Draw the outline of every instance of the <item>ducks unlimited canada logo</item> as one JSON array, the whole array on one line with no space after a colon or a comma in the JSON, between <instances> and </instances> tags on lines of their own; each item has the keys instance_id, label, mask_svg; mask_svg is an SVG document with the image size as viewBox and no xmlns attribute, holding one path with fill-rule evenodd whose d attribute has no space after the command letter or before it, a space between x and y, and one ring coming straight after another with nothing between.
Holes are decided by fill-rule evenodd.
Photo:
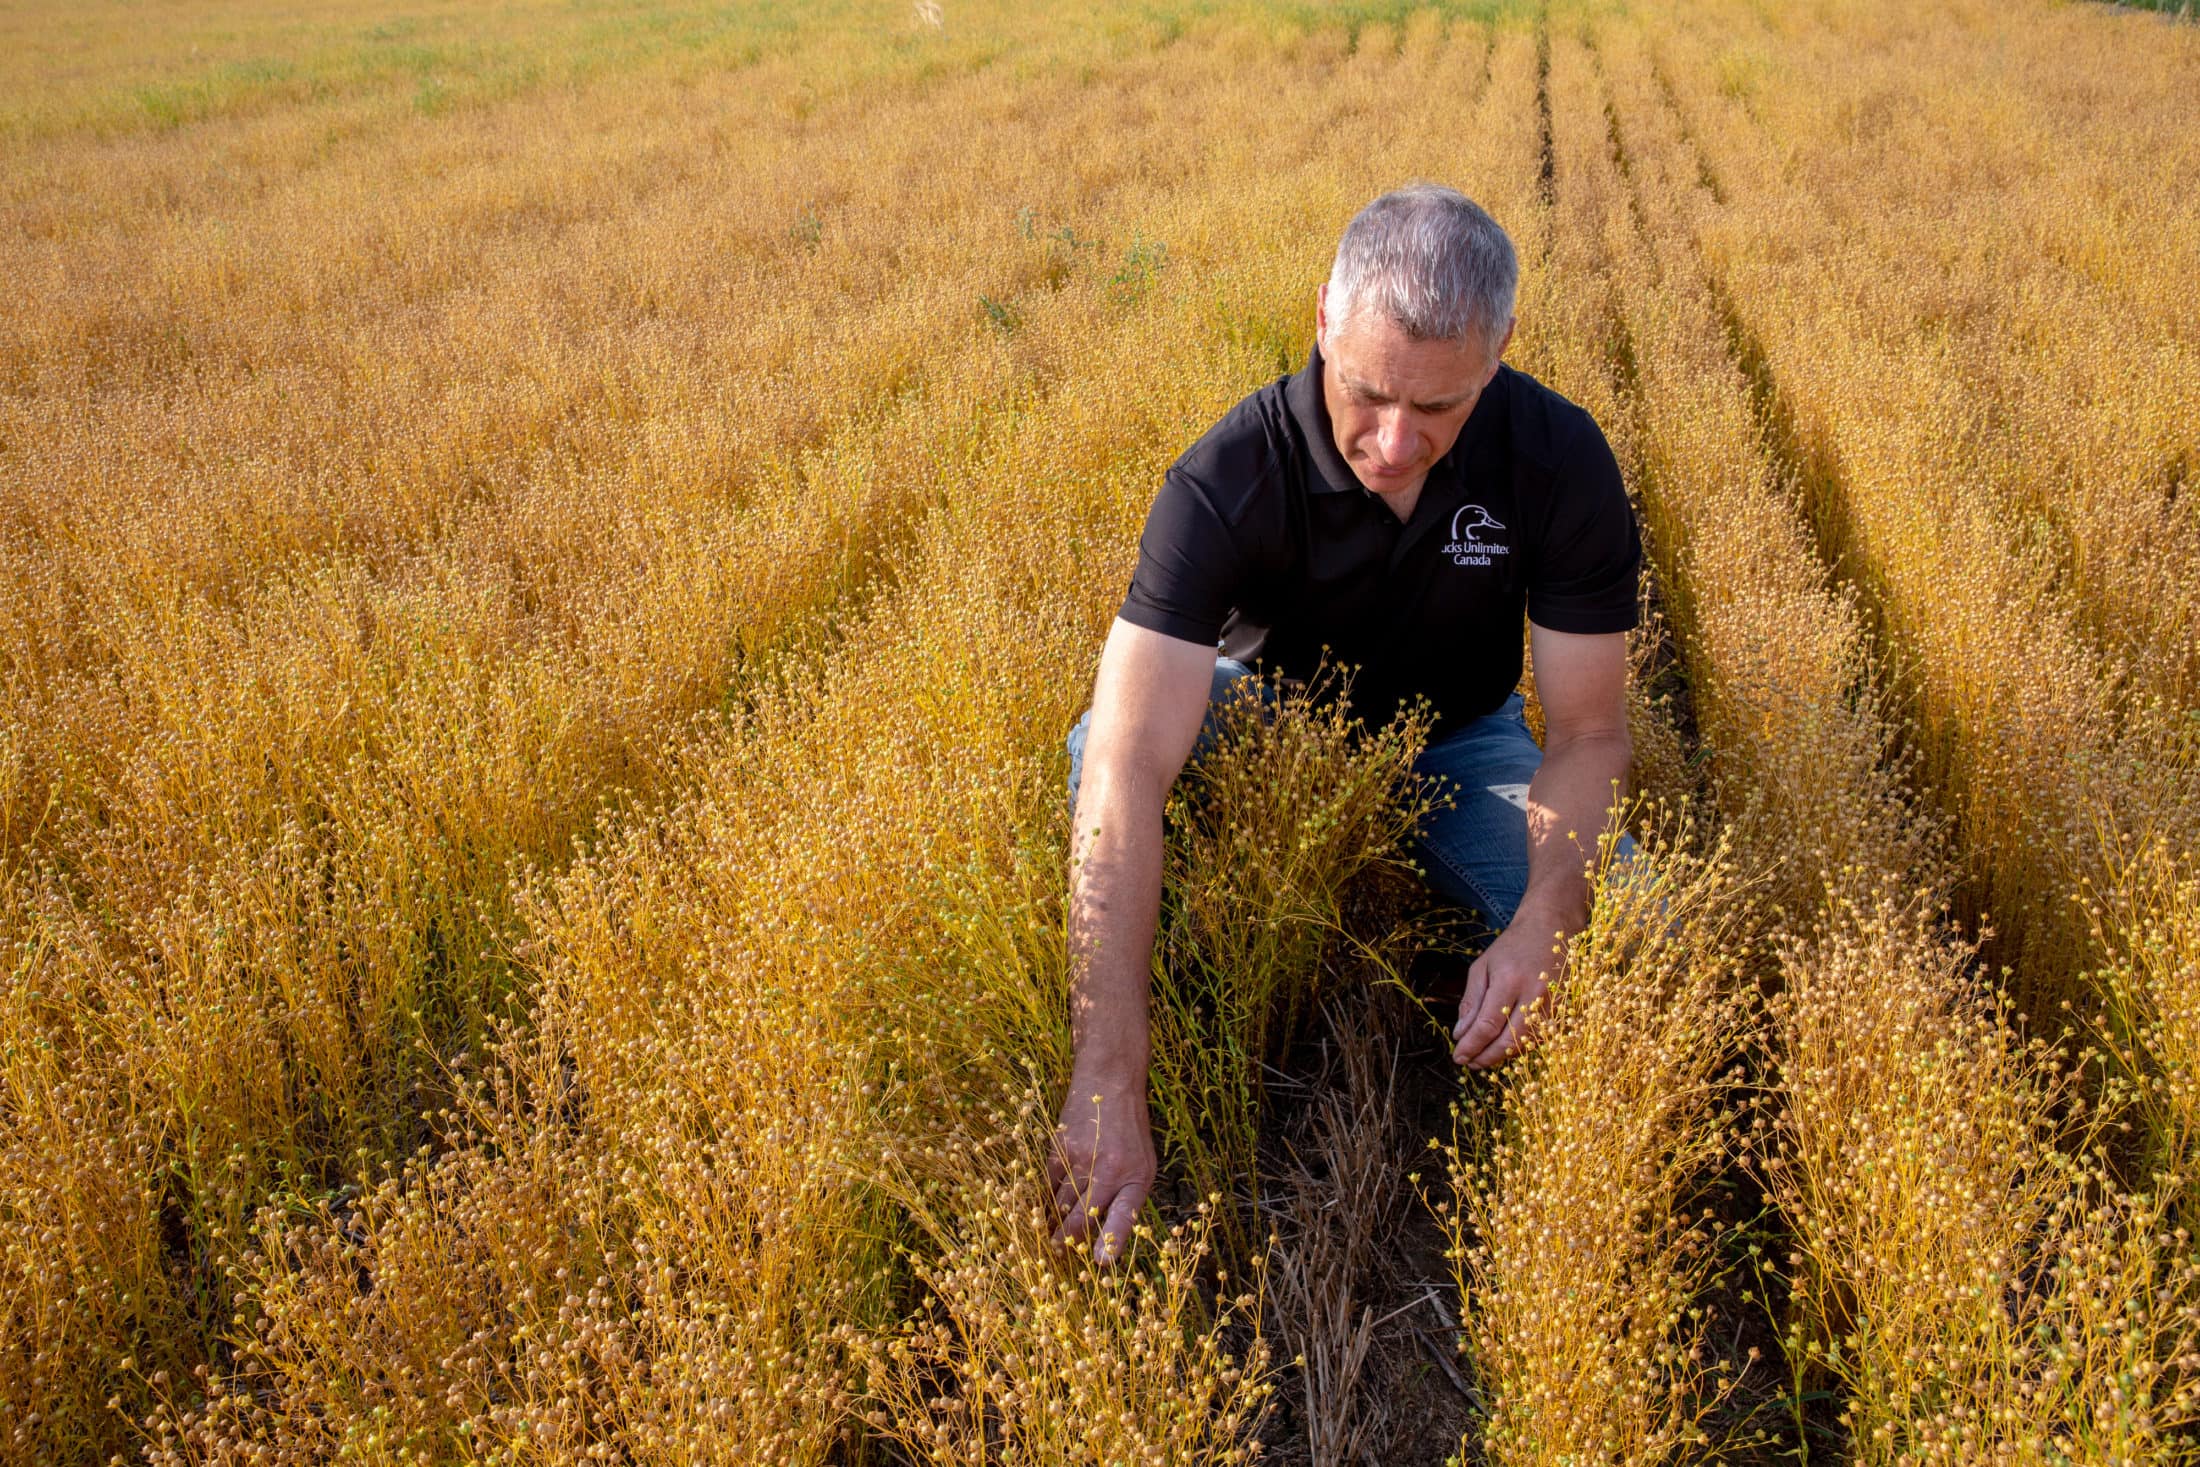
<instances>
[{"instance_id":1,"label":"ducks unlimited canada logo","mask_svg":"<svg viewBox=\"0 0 2200 1467\"><path fill-rule=\"evenodd\" d=\"M1482 531L1501 531L1506 527L1480 505L1468 504L1457 510L1452 520L1450 539L1442 548L1456 566L1490 565L1494 556L1510 555L1510 546L1481 538Z\"/></svg>"}]
</instances>

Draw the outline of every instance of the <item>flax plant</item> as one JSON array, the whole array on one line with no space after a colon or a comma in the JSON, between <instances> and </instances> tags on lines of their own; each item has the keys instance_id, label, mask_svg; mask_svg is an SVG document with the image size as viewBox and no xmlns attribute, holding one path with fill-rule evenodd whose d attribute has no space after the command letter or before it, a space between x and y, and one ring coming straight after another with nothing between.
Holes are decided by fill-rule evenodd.
<instances>
[{"instance_id":1,"label":"flax plant","mask_svg":"<svg viewBox=\"0 0 2200 1467\"><path fill-rule=\"evenodd\" d=\"M2200 878L2166 838L2156 838L2122 860L2113 887L2090 897L2086 907L2100 948L2111 956L2110 966L2095 981L2107 999L2104 1044L2133 1093L2144 1142L2142 1158L2148 1176L2168 1176L2180 1190L2178 1220L2189 1229L2200 1212L2200 1179L2194 1168L2200 1160Z\"/></svg>"},{"instance_id":2,"label":"flax plant","mask_svg":"<svg viewBox=\"0 0 2200 1467\"><path fill-rule=\"evenodd\" d=\"M2117 31L2044 7L2011 29L2007 53L1983 65L1960 15L1905 15L1898 7L1857 6L1785 39L1778 52L1779 77L1752 91L1757 119L1787 150L1787 180L1853 222L1879 310L1948 338L1945 366L1965 397L1996 407L1978 492L2004 506L2015 526L2071 584L2074 617L2108 659L2128 664L2135 689L2189 704L2195 688L2195 587L2189 574L2200 526L2186 497L2200 445L2187 405L2200 385L2190 336L2200 317L2182 284L2195 264L2193 189L2200 176L2187 71L2200 50L2186 32L2117 60ZM2115 107L2090 105L2053 78L2115 76ZM1933 64L1940 83L1911 93L1901 79ZM1902 61L1888 62L1878 36L1902 36Z\"/></svg>"},{"instance_id":3,"label":"flax plant","mask_svg":"<svg viewBox=\"0 0 2200 1467\"><path fill-rule=\"evenodd\" d=\"M1028 931L1003 949L966 906L938 900L975 868L970 897L1022 899L1031 831L1059 808L1059 741L1085 691L1077 674L1120 587L1138 516L1165 457L1278 362L1272 340L1203 331L1215 288L1257 317L1278 317L1314 274L1321 246L1289 221L1350 213L1334 153L1338 119L1367 115L1390 82L1483 49L1475 30L1453 39L1421 26L1416 50L1357 56L1339 79L1320 44L1261 68L1216 60L1209 73L1223 95L1253 97L1287 84L1330 101L1277 115L1302 162L1225 201L1179 196L1166 170L1140 194L1144 223L1171 241L1170 268L1136 301L1082 271L1022 298L1014 336L973 328L1047 389L934 450L961 487L930 499L896 542L895 574L743 684L722 728L673 741L657 761L678 799L607 818L595 855L543 876L511 944L533 989L526 1029L552 1046L486 1119L433 1127L446 1149L366 1221L334 1203L259 1229L236 1273L248 1299L302 1299L356 1321L343 1335L292 1328L298 1310L239 1311L236 1391L264 1410L214 1412L185 1389L154 1415L190 1454L272 1449L373 1434L378 1411L403 1401L410 1440L449 1447L458 1429L506 1431L494 1412L521 1398L557 1428L540 1441L677 1460L682 1450L816 1461L856 1418L836 1403L858 1387L839 1342L879 1304L868 1263L891 1238L866 1157L968 1114L968 1102L883 1108L885 1095L944 1097L989 1084L1023 1057L988 1051L1042 1021L1054 944ZM542 1283L516 1265L446 1297L405 1238L455 1244L516 1193L499 1180L527 1146L474 1139L509 1134L547 1148L580 1176L614 1179L621 1208L608 1220L579 1185L543 1226L621 1263L559 1281L557 1311L538 1320L510 1302ZM492 1329L451 1404L421 1408L406 1395L400 1367L477 1333L476 1307L527 1332ZM960 975L927 985L923 961L976 935ZM1283 242L1285 257L1242 250L1244 238ZM1171 373L1124 374L1123 361L1164 361ZM1201 266L1198 291L1179 284L1178 261Z\"/></svg>"},{"instance_id":4,"label":"flax plant","mask_svg":"<svg viewBox=\"0 0 2200 1467\"><path fill-rule=\"evenodd\" d=\"M1178 828L1166 848L1163 913L1155 949L1152 1104L1157 1144L1197 1194L1230 1197L1217 1225L1239 1260L1252 1255L1244 1220L1259 1197L1243 1195L1252 1179L1269 1074L1352 946L1377 962L1398 947L1400 933L1350 933L1343 923L1346 884L1377 866L1411 869L1401 848L1433 798L1415 783L1410 769L1427 737L1426 714L1411 713L1364 735L1342 707L1303 687L1271 692L1273 707L1263 707L1259 690L1240 684L1213 747L1180 780L1174 805Z\"/></svg>"},{"instance_id":5,"label":"flax plant","mask_svg":"<svg viewBox=\"0 0 2200 1467\"><path fill-rule=\"evenodd\" d=\"M1912 249L1907 268L1889 271L1872 229L1847 229L1850 204L1779 161L1784 149L1847 134L1867 141L1900 135L1887 94L1838 121L1811 112L1843 101L1808 83L1774 89L1744 70L1722 86L1719 56L1741 42L1709 38L1698 23L1647 22L1659 90L1681 118L1702 188L1687 193L1695 232L1728 310L1738 350L1765 386L1775 449L1789 457L1810 502L1819 546L1857 580L1873 629L1884 641L1918 754L1917 778L1948 818L1966 880L1956 890L1959 912L1974 921L1990 914L2025 1009L2040 1013L2085 997L2072 981L2097 955L2069 893L2096 878L2093 831L2103 807L2126 834L2162 823L2195 800L2189 773L2094 782L2092 774L2147 760L2145 650L2129 644L2096 645L2074 580L2059 573L2065 545L2005 483L2030 429L2011 407L1970 386L1968 327L1992 292L1961 259L1929 271ZM1871 185L1937 199L1940 191L1914 166ZM1903 28L1920 22L1876 9L1854 23ZM2186 567L2161 569L2181 586Z\"/></svg>"},{"instance_id":6,"label":"flax plant","mask_svg":"<svg viewBox=\"0 0 2200 1467\"><path fill-rule=\"evenodd\" d=\"M256 1315L231 1367L187 1393L178 1383L160 1391L169 1409L148 1419L153 1461L190 1463L259 1455L303 1463L351 1453L386 1460L567 1461L614 1439L649 1460L703 1462L756 1452L778 1460L817 1460L842 1433L851 1402L846 1325L875 1317L881 1305L878 1222L847 1178L865 1096L861 1054L784 1011L759 1025L753 1005L730 1004L717 1024L678 1037L618 1031L602 1017L570 1029L553 993L541 1029L497 1045L486 1078L445 1115L446 1147L305 1216L263 1212L255 1245L240 1257ZM618 1038L632 1061L659 1060L649 1125L591 1096L570 1057L581 1044ZM777 1104L732 1089L767 1064L778 1072Z\"/></svg>"},{"instance_id":7,"label":"flax plant","mask_svg":"<svg viewBox=\"0 0 2200 1467\"><path fill-rule=\"evenodd\" d=\"M1685 205L1695 188L1687 147L1656 98L1633 27L1600 27L1594 52L1558 48L1553 73L1581 89L1571 108L1582 118L1606 117L1602 144L1584 139L1572 184L1593 198L1613 276L1611 303L1628 347L1628 395L1638 420L1636 479L1690 679L1691 705L1714 790L1746 857L1773 866L1778 908L1795 919L1817 906L1823 883L1844 868L1909 881L1935 881L1934 829L1915 810L1892 709L1853 590L1833 582L1807 537L1793 477L1780 466L1743 365L1734 359L1713 291L1687 232Z\"/></svg>"},{"instance_id":8,"label":"flax plant","mask_svg":"<svg viewBox=\"0 0 2200 1467\"><path fill-rule=\"evenodd\" d=\"M1937 883L1928 830L1910 811L1883 704L1872 692L1863 632L1847 599L1823 588L1780 475L1767 460L1768 425L1754 420L1749 387L1705 287L1675 206L1701 188L1685 137L1672 129L1630 26L1599 27L1597 60L1609 77L1606 138L1572 152L1609 251L1627 378L1645 413L1637 448L1660 561L1672 567L1675 613L1686 627L1699 727L1713 756L1714 791L1738 821L1733 833L1757 859L1780 863L1776 889L1790 925L1804 920L1822 883L1829 931L1862 961L1899 965L1906 942L1932 944L1929 909ZM1883 1126L1911 1135L1973 1134L1992 1109L2042 1104L2043 1093L2029 1076L1976 1073L1954 1086L1839 1091L1816 1085L1808 1072L1784 1067L1774 1095L1848 1141ZM1899 1411L1854 1382L1898 1372L1891 1360L1961 1356L1971 1336L1959 1317L1923 1308L1897 1312L1886 1298L1869 1301L1869 1325L1846 1335L1853 1423L1882 1440ZM2101 1206L2065 1174L2040 1191L2059 1217L2090 1219L2067 1240L2043 1249L2038 1267L2108 1250L2148 1267L2160 1241L2148 1236L2144 1201ZM1773 1189L1789 1225L1852 1267L1870 1267L1871 1249L1836 1235L1855 1209L1823 1194L1844 1151L1831 1143L1796 1166L1818 1191ZM1782 1013L1811 1012L1852 1051L1894 1052L1856 1021L1894 1022L1905 1001L1890 992L1828 996L1799 985L1775 1000ZM1850 1327L1849 1295L1802 1286L1791 1300L1790 1363L1800 1392L1831 1337ZM2118 1322L2084 1305L2054 1315L2062 1349L2097 1358L2118 1352ZM1587 56L1561 43L1554 51L1552 87L1572 90L1571 116L1596 115ZM1880 897L1874 919L1840 893L1920 882L1902 903ZM1772 1035L1775 1056L1793 1057L1799 1033L1791 1024ZM1943 984L1940 1001L1961 1005L1962 988ZM2022 1358L2001 1358L1999 1367L2021 1376ZM1761 634L1771 624L1788 633L1777 644ZM2036 1245L2019 1227L2013 1247ZM2144 1348L2175 1337L2175 1323Z\"/></svg>"},{"instance_id":9,"label":"flax plant","mask_svg":"<svg viewBox=\"0 0 2200 1467\"><path fill-rule=\"evenodd\" d=\"M1164 1231L1142 1221L1115 1267L1096 1270L1081 1251L1058 1244L1042 1159L1051 1138L1052 1108L1040 1094L1026 1099L1015 1114L980 1109L976 1132L948 1135L892 1156L881 1184L907 1206L914 1230L928 1245L909 1262L924 1302L891 1331L866 1344L867 1423L915 1462L1069 1464L1097 1461L1220 1464L1249 1461L1259 1452L1253 1436L1272 1393L1267 1349L1258 1332L1264 1280L1260 1259L1240 1278L1215 1258L1213 1197Z\"/></svg>"},{"instance_id":10,"label":"flax plant","mask_svg":"<svg viewBox=\"0 0 2200 1467\"><path fill-rule=\"evenodd\" d=\"M1631 865L1615 868L1607 835L1589 926L1564 945L1560 975L1542 1000L1531 1046L1465 1107L1446 1158L1452 1197L1438 1203L1461 1298L1464 1342L1487 1396L1483 1425L1459 1450L1496 1462L1655 1462L1705 1456L1715 1447L1703 1424L1738 1383L1737 1364L1718 1357L1700 1297L1720 1272L1720 1225L1701 1199L1734 1140L1741 1046L1753 1020L1754 992L1741 978L1764 916L1760 894L1723 848L1690 849L1685 824L1673 840L1653 835Z\"/></svg>"},{"instance_id":11,"label":"flax plant","mask_svg":"<svg viewBox=\"0 0 2200 1467\"><path fill-rule=\"evenodd\" d=\"M539 6L361 26L341 4L122 12L103 3L0 19L0 608L0 1458L825 1461L872 1451L995 1460L1033 1402L1027 1457L1249 1455L1268 1386L1239 1262L1266 1072L1308 999L1396 956L1340 916L1344 883L1395 858L1414 726L1352 738L1309 709L1242 731L1182 792L1156 993L1157 1118L1205 1216L1154 1217L1140 1269L1074 1273L1040 1246L1015 1099L1067 1072L1059 752L1161 467L1231 400L1304 359L1308 285L1369 181L1456 181L1513 228L1525 264L1517 360L1597 413L1638 492L1708 794L1752 879L1678 852L1678 930L1621 940L1610 883L1547 1044L1509 1077L1505 1149L1472 1161L1487 1312L1470 1329L1504 1453L1572 1438L1683 1456L1725 1387L1686 1313L1712 1266L1696 1189L1731 1130L1724 1076L1747 976L1788 982L1768 1045L1780 1079L1754 1143L1795 1245L1790 1368L1841 1387L1858 1456L2163 1458L2190 1410L2188 1045L2195 660L2192 33L2071 6L1687 8L1333 22L1236 6L1050 15L974 0L933 26L856 7L618 16ZM1936 915L1950 890L1966 918L1993 913L2034 1018L2095 1005L2144 1146L2111 1182L2071 1071L2016 1034ZM1710 1004L1701 1032L1635 1009L1608 976L1638 967ZM1593 1127L1581 1106L1609 1076L1642 1092L1649 1131ZM1684 786L1674 733L1635 695L1646 779ZM1572 1298L1518 1230L1541 1218L1581 1246Z\"/></svg>"},{"instance_id":12,"label":"flax plant","mask_svg":"<svg viewBox=\"0 0 2200 1467\"><path fill-rule=\"evenodd\" d=\"M174 1253L126 1252L122 1313L71 1306L15 1313L36 1377L5 1377L28 1457L119 1450L130 1432L103 1404L119 1383L135 1417L153 1400L124 1355L206 1360L244 1290L277 1290L288 1266L222 1268L253 1237L271 1258L307 1257L252 1222L267 1201L317 1217L327 1193L394 1164L424 1138L452 1055L478 1046L531 977L512 957L508 880L514 861L561 859L605 804L656 798L677 777L684 719L776 686L795 686L900 564L961 555L913 543L953 480L1066 447L1087 499L1035 567L1008 549L982 594L1045 580L1082 594L1045 615L1078 627L1102 599L1088 547L1125 542L1126 476L1090 475L1096 446L1018 437L1059 386L1074 396L1157 329L1107 292L1108 271L1017 222L1000 200L1023 193L1040 221L1100 207L1053 177L1062 142L1143 107L1152 125L1120 132L1115 206L1168 229L1182 259L1199 260L1222 216L1171 202L1230 153L1198 150L1148 105L1188 87L1219 96L1331 84L1317 61L1158 51L1140 32L1071 108L1050 107L965 184L873 211L881 159L975 110L1021 107L1065 36L1050 33L1022 73L923 76L848 95L808 149L814 181L856 201L805 241L772 219L774 99L840 66L833 48L737 101L763 128L732 157L725 197L670 186L722 147L639 94L603 94L609 177L561 149L587 108L557 95L520 102L504 123L533 143L396 198L380 227L422 240L421 252L355 271L357 237L289 228L295 211L391 164L347 154L241 225L263 268L222 275L217 305L151 321L209 362L247 348L224 323L299 300L353 327L260 339L256 373L204 371L150 396L30 314L9 316L33 392L9 400L9 634L18 636L9 720L47 731L15 779L50 816L10 824L10 839L36 839L31 955L10 1001L117 1141L101 1195L138 1210L116 1233L155 1238L183 1218ZM1126 400L1114 419L1181 442L1251 374L1244 362L1187 383L1197 409ZM266 413L275 382L298 404L262 457L215 473L178 445L229 443ZM1273 240L1297 238L1274 217L1336 192L1313 161L1275 199L1234 201ZM1056 697L1002 716L1027 754L1073 716ZM719 271L633 274L640 259L703 258L711 219L735 231ZM1004 343L972 305L980 290L1027 291L1018 338ZM496 203L513 189L567 201L534 231ZM116 311L94 270L60 281L79 315ZM154 513L132 502L130 464L170 464ZM299 1364L287 1389L339 1417L353 1408ZM58 1298L107 1294L110 1264L86 1257ZM33 1155L62 1114L30 1106L9 1118ZM1251 263L1254 296L1312 271ZM11 1257L35 1257L28 1209L9 1215ZM1179 343L1211 307L1186 299L1166 316ZM457 1216L455 1195L421 1186L405 1206ZM190 149L156 143L141 163L165 179ZM466 142L422 127L423 169ZM1297 147L1322 124L1312 108L1272 138ZM785 390L790 370L830 360L809 389ZM959 696L929 669L913 681L936 700ZM581 226L590 211L619 210L620 228ZM34 482L79 483L82 493L30 495ZM174 365L130 358L146 382ZM22 1085L46 1083L24 1048Z\"/></svg>"},{"instance_id":13,"label":"flax plant","mask_svg":"<svg viewBox=\"0 0 2200 1467\"><path fill-rule=\"evenodd\" d=\"M1490 1401L1480 1449L1498 1460L1538 1460L1573 1448L1623 1460L1659 1460L1702 1452L1709 1418L1736 1384L1743 1363L1716 1359L1692 1332L1716 1266L1709 1250L1719 1228L1695 1200L1734 1144L1723 1098L1736 1082L1721 1067L1739 1053L1748 1029L1745 974L1752 931L1766 916L1761 889L1722 905L1722 932L1698 922L1691 959L1651 958L1647 967L1689 991L1680 1009L1706 999L1702 1042L1678 1043L1666 1024L1636 1025L1616 1008L1584 1017L1559 1070L1546 1073L1539 1051L1516 1063L1535 1076L1506 1087L1503 1119L1491 1097L1461 1120L1451 1154L1455 1199L1442 1205L1460 1273L1461 1299L1478 1375ZM1550 103L1555 184L1550 325L1538 343L1554 383L1597 411L1638 489L1645 448L1615 365L1625 357L1602 241L1612 194L1597 192L1604 140L1585 101L1576 42L1554 34L1544 84ZM1673 1099L1670 1111L1651 1102L1647 1133L1593 1137L1588 1117L1599 1072ZM1579 1241L1579 1256L1610 1258L1593 1291L1554 1271L1528 1241L1538 1228L1560 1228ZM1649 909L1614 895L1633 917L1595 917L1583 958L1605 983L1622 958L1613 935ZM1706 650L1694 640L1682 643L1690 672L1705 676ZM1670 1167L1629 1160L1650 1146L1667 1151ZM1662 558L1672 545L1653 523L1650 546Z\"/></svg>"},{"instance_id":14,"label":"flax plant","mask_svg":"<svg viewBox=\"0 0 2200 1467\"><path fill-rule=\"evenodd\" d=\"M2200 1408L2200 1315L2193 1302L2196 1263L2188 1236L2165 1208L2165 1194L2121 1192L2097 1148L2101 1118L2088 1117L2080 1075L2043 1042L2018 1036L2004 1006L1966 984L1967 951L1925 926L1900 902L1839 903L1824 932L1782 941L1783 991L1771 1001L1785 1107L1765 1150L1768 1189L1794 1227L1789 1362L1800 1377L1821 1369L1840 1383L1851 1446L1858 1461L2184 1461L2191 1453L2181 1434Z\"/></svg>"}]
</instances>

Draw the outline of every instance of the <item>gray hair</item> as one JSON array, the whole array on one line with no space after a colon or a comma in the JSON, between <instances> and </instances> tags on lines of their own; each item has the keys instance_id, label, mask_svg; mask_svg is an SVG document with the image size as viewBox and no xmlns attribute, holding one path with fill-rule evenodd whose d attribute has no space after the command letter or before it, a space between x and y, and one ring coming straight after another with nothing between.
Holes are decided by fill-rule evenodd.
<instances>
[{"instance_id":1,"label":"gray hair","mask_svg":"<svg viewBox=\"0 0 2200 1467\"><path fill-rule=\"evenodd\" d=\"M1434 184L1414 184L1382 195L1364 207L1349 223L1340 239L1328 285L1327 306L1332 322L1375 309L1414 340L1477 341L1495 357L1513 317L1518 275L1517 255L1508 236L1489 214L1457 190Z\"/></svg>"}]
</instances>

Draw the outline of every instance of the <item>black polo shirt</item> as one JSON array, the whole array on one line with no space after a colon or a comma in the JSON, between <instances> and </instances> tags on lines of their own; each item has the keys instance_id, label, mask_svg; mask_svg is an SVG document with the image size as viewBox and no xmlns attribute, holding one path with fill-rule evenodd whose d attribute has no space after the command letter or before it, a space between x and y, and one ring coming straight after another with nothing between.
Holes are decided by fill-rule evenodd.
<instances>
[{"instance_id":1,"label":"black polo shirt","mask_svg":"<svg viewBox=\"0 0 2200 1467\"><path fill-rule=\"evenodd\" d=\"M1216 645L1227 623L1267 628L1260 656L1272 670L1309 679L1324 662L1354 666L1353 711L1378 724L1414 694L1426 695L1441 717L1439 732L1498 710L1522 676L1523 615L1546 629L1574 633L1615 633L1635 626L1641 550L1637 525L1610 447L1589 413L1525 374L1501 365L1445 457L1432 467L1413 513L1404 523L1358 481L1336 448L1323 393L1318 346L1304 369L1251 393L1172 465L1145 522L1138 565L1119 615L1132 624L1187 641Z\"/></svg>"}]
</instances>

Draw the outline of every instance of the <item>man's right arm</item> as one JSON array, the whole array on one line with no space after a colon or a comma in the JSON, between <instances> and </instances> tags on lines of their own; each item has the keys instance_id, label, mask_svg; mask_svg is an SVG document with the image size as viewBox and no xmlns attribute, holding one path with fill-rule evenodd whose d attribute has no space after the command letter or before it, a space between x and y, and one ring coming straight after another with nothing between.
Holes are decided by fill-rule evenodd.
<instances>
[{"instance_id":1,"label":"man's right arm","mask_svg":"<svg viewBox=\"0 0 2200 1467\"><path fill-rule=\"evenodd\" d=\"M1116 620L1100 657L1072 831L1068 930L1074 1062L1049 1171L1065 1240L1092 1239L1095 1257L1107 1262L1120 1252L1154 1179L1156 1160L1147 1108L1148 981L1161 889L1163 813L1168 792L1188 757L1205 715L1215 662L1215 649Z\"/></svg>"}]
</instances>

